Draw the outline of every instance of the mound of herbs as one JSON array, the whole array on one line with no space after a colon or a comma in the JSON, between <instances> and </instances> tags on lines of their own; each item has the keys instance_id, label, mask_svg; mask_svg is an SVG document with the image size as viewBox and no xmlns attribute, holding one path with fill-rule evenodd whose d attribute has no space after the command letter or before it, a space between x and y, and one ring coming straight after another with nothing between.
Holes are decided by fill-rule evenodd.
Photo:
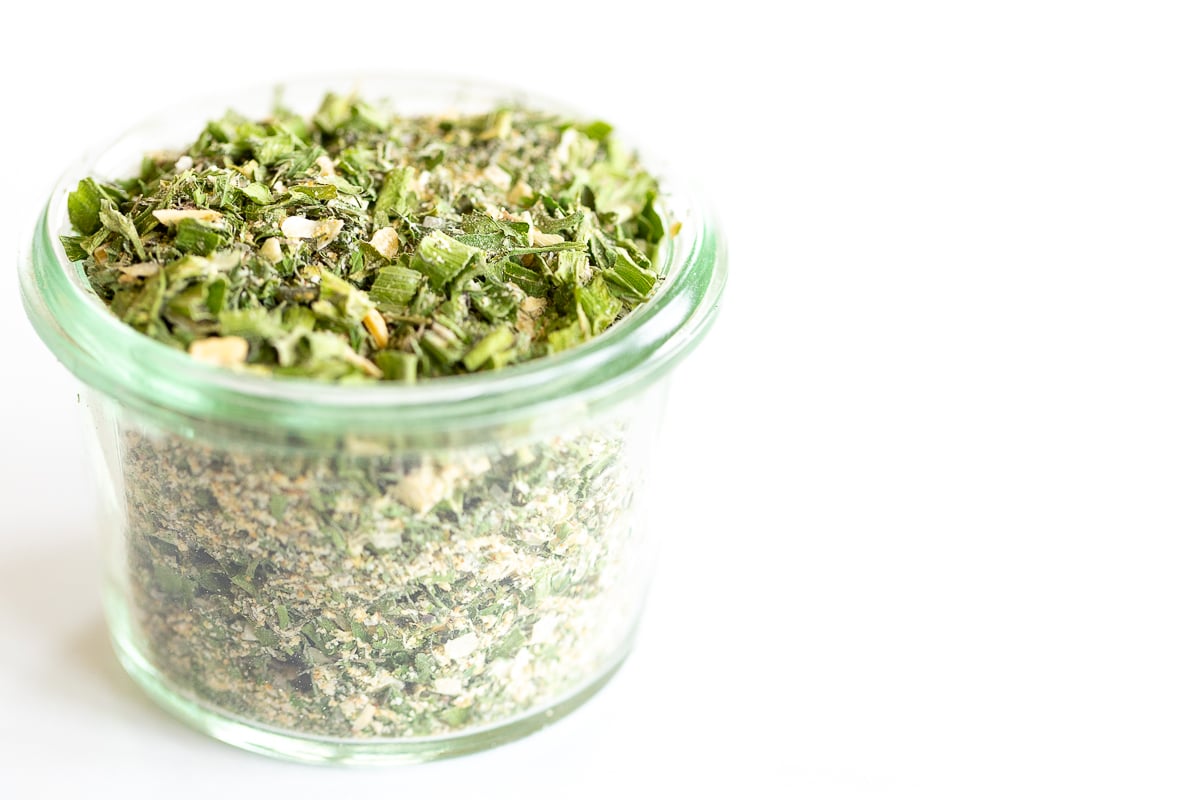
<instances>
[{"instance_id":1,"label":"mound of herbs","mask_svg":"<svg viewBox=\"0 0 1200 800\"><path fill-rule=\"evenodd\" d=\"M655 207L658 183L600 122L584 123L520 107L502 107L480 115L404 117L352 96L328 95L311 120L281 108L260 122L232 113L210 123L184 152L147 154L136 178L112 182L83 179L67 200L75 235L61 237L68 257L82 262L90 283L116 316L139 331L207 362L270 374L333 380L414 380L498 368L570 348L596 336L649 297L659 280L654 260L665 229Z\"/></svg>"}]
</instances>

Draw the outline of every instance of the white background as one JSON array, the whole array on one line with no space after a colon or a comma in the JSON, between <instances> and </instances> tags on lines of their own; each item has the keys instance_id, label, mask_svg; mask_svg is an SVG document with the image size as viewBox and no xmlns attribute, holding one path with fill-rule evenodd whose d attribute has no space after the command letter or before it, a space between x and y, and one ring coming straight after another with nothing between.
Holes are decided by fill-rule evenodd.
<instances>
[{"instance_id":1,"label":"white background","mask_svg":"<svg viewBox=\"0 0 1200 800\"><path fill-rule=\"evenodd\" d=\"M62 796L188 797L479 797L688 796L708 787L728 797L1196 797L1200 792L1199 384L1196 380L1200 174L1200 29L1183 2L801 3L788 18L758 2L668 7L647 2L250 4L210 0L202 3L26 4L8 11L0 49L0 218L10 271L0 288L0 770L3 782ZM363 771L295 766L244 753L195 734L152 706L119 670L105 640L73 382L35 338L20 309L13 266L55 177L85 149L119 132L132 118L186 98L328 69L438 71L514 83L595 111L698 180L718 206L731 249L731 285L712 336L675 376L654 519L670 533L637 652L594 702L539 735L485 754L419 767Z\"/></svg>"}]
</instances>

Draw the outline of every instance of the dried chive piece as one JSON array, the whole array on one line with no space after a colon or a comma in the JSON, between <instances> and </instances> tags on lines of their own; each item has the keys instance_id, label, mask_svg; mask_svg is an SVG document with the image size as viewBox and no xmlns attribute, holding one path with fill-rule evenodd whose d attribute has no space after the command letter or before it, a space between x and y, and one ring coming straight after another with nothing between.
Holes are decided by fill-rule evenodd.
<instances>
[{"instance_id":1,"label":"dried chive piece","mask_svg":"<svg viewBox=\"0 0 1200 800\"><path fill-rule=\"evenodd\" d=\"M476 247L458 241L440 231L435 231L422 238L417 250L417 259L413 262L419 272L427 276L433 289L439 290L483 256L483 251Z\"/></svg>"},{"instance_id":2,"label":"dried chive piece","mask_svg":"<svg viewBox=\"0 0 1200 800\"><path fill-rule=\"evenodd\" d=\"M416 380L519 363L580 344L611 326L652 294L660 279L654 259L666 232L656 206L658 183L614 138L607 123L575 121L523 108L502 108L475 116L401 117L353 96L328 95L309 121L283 108L259 122L231 113L208 124L195 142L178 155L148 155L139 176L110 184L86 177L68 197L68 214L77 234L61 237L68 257L82 262L94 289L123 320L161 341L197 353L204 338L237 335L253 340L248 363L263 373L333 380Z\"/></svg>"},{"instance_id":3,"label":"dried chive piece","mask_svg":"<svg viewBox=\"0 0 1200 800\"><path fill-rule=\"evenodd\" d=\"M405 267L386 267L377 271L370 293L370 298L382 312L402 313L421 286L425 277L419 272Z\"/></svg>"},{"instance_id":4,"label":"dried chive piece","mask_svg":"<svg viewBox=\"0 0 1200 800\"><path fill-rule=\"evenodd\" d=\"M502 327L494 330L474 345L470 351L461 360L468 370L473 371L477 370L490 360L499 367L507 361L507 354L515 342L515 336L509 328Z\"/></svg>"}]
</instances>

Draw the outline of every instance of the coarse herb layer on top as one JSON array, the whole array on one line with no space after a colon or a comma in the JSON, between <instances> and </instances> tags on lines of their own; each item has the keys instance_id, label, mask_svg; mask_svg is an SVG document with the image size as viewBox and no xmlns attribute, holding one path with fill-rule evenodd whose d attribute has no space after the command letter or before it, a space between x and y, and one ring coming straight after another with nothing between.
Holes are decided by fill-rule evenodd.
<instances>
[{"instance_id":1,"label":"coarse herb layer on top","mask_svg":"<svg viewBox=\"0 0 1200 800\"><path fill-rule=\"evenodd\" d=\"M400 117L354 97L329 95L311 120L282 109L258 123L232 112L208 125L186 152L147 154L137 178L109 183L84 178L67 200L75 235L61 237L69 258L82 262L93 288L123 322L202 361L259 372L331 380L412 380L502 367L570 348L596 336L651 295L659 279L654 257L665 230L655 207L658 183L613 137L606 123L584 123L523 108L503 107L475 116Z\"/></svg>"}]
</instances>

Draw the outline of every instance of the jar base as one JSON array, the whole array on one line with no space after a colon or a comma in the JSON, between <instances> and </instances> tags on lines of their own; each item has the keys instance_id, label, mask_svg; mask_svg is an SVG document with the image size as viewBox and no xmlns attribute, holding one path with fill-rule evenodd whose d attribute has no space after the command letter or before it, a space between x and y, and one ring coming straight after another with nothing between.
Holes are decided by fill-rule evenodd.
<instances>
[{"instance_id":1,"label":"jar base","mask_svg":"<svg viewBox=\"0 0 1200 800\"><path fill-rule=\"evenodd\" d=\"M273 729L228 714L210 705L180 693L136 649L127 629L120 624L120 615L109 614L109 629L115 652L124 669L159 706L191 727L228 744L248 751L289 761L313 764L364 765L393 765L418 763L459 756L495 747L530 735L567 715L595 695L620 669L631 649L633 636L629 637L611 663L591 681L549 706L535 709L509 722L452 736L378 740L357 740L322 738Z\"/></svg>"}]
</instances>

